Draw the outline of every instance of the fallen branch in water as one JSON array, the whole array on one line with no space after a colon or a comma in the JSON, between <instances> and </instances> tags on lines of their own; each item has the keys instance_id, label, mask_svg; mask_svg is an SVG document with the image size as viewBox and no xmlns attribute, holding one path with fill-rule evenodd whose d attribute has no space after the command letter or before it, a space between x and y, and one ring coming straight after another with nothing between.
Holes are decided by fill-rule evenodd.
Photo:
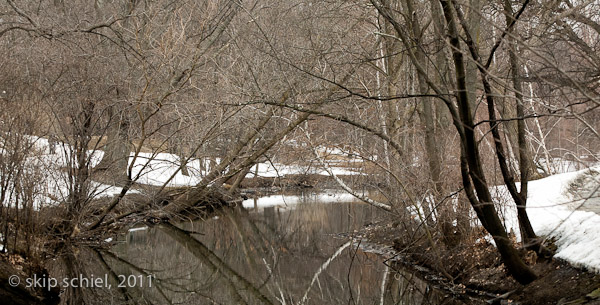
<instances>
[{"instance_id":1,"label":"fallen branch in water","mask_svg":"<svg viewBox=\"0 0 600 305\"><path fill-rule=\"evenodd\" d=\"M311 144L312 149L315 156L319 162L324 168L328 173L344 190L356 198L364 202L379 208L381 208L387 211L391 211L392 209L390 205L372 200L366 196L359 194L345 184L345 182L341 179L333 172L331 168L319 155L316 149L310 141L310 136L305 132L306 136Z\"/></svg>"},{"instance_id":2,"label":"fallen branch in water","mask_svg":"<svg viewBox=\"0 0 600 305\"><path fill-rule=\"evenodd\" d=\"M325 270L326 270L330 263L338 256L348 247L352 244L352 241L349 241L341 246L330 258L321 265L314 275L311 282L303 296L299 304L302 305L306 302L308 298L308 294L321 273Z\"/></svg>"}]
</instances>

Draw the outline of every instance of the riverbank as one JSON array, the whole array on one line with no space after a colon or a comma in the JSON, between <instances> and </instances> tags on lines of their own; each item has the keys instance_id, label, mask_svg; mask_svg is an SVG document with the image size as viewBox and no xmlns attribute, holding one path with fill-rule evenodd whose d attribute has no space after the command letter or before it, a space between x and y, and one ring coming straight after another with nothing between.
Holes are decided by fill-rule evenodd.
<instances>
[{"instance_id":1,"label":"riverbank","mask_svg":"<svg viewBox=\"0 0 600 305\"><path fill-rule=\"evenodd\" d=\"M405 229L388 221L383 222L369 226L353 235L356 240L362 240L387 250L389 259L403 268L408 269L456 297L467 299L474 297L487 299L492 304L588 304L600 304L600 275L591 271L575 267L561 259L549 259L538 257L532 252L523 253L539 278L525 287L513 280L507 272L494 245L487 241L483 232L464 241L458 247L448 248L441 239L436 239L432 245L425 236L414 236L409 243L403 238L406 234Z\"/></svg>"},{"instance_id":2,"label":"riverbank","mask_svg":"<svg viewBox=\"0 0 600 305\"><path fill-rule=\"evenodd\" d=\"M573 266L563 260L539 258L532 252L522 254L540 278L527 286L516 283L507 273L494 246L483 232L472 232L459 243L450 243L439 236L441 230L433 229L430 240L415 219L402 222L398 215L390 214L379 221L372 223L348 236L356 241L361 240L378 245L382 248L391 249L394 263L390 265L417 274L424 280L452 296L469 304L476 304L486 300L498 303L539 304L600 304L597 294L600 283L600 275ZM126 228L136 224L145 223L150 226L162 222L169 221L169 217L163 218L158 211L171 200L186 192L190 187L168 187L156 197L158 187L146 185L136 186L136 192L126 195L118 206L106 219L109 220L136 210L141 206L147 206L145 210L132 213L94 231L80 232L74 241L87 246L108 246ZM303 191L307 194L317 194L319 190L334 186L336 182L331 177L318 175L257 178L246 179L237 191L231 192L228 186L216 188L205 198L206 202L219 201L219 211L222 206L244 205L240 198L287 194ZM112 197L103 197L89 207L95 209L90 215L97 215ZM281 201L274 209L289 209L288 204L300 204L303 200L292 201L283 199L271 198ZM208 209L201 213L194 214L192 219L210 219L216 209ZM50 221L52 214L43 209L44 220ZM346 194L343 200L354 201L353 196ZM375 253L389 259L390 253ZM512 241L520 248L516 238ZM572 186L567 180L565 186ZM255 199L254 208L259 205ZM409 235L407 229L413 230ZM333 196L329 191L326 195ZM551 248L556 246L547 244Z\"/></svg>"}]
</instances>

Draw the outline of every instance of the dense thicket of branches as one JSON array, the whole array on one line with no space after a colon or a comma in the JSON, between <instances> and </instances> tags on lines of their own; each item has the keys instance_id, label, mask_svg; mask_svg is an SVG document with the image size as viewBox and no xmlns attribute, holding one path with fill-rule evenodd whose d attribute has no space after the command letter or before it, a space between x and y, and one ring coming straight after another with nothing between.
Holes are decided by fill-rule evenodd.
<instances>
[{"instance_id":1,"label":"dense thicket of branches","mask_svg":"<svg viewBox=\"0 0 600 305\"><path fill-rule=\"evenodd\" d=\"M235 186L256 162L314 162L314 146L341 147L364 160L363 172L369 179L337 179L349 193L355 188L370 188L370 198L360 198L397 214L402 221L410 221L410 211L416 211L423 226L418 227L432 244L439 236L451 248L471 232L472 211L494 239L510 272L522 283L529 283L536 275L522 262L496 210L502 205L489 190L492 185L505 185L516 203L524 246L540 252L545 251L526 214L527 180L559 171L564 159L582 166L597 159L600 146L599 122L600 20L598 3L575 1L388 0L322 1L95 1L93 6L84 1L10 1L0 4L0 52L5 60L0 63L0 193L3 245L12 251L33 252L18 245L29 245L36 231L48 229L34 226L34 209L57 205L59 224L52 223L52 233L68 239L136 212L160 211L158 215L177 215L201 203L214 193L211 188L227 183ZM123 214L116 213L130 189L140 182L132 160L166 151L178 155L180 170L186 175L199 175L187 170L186 164L195 159L212 160L210 168L194 187L165 197L166 184L147 193L148 201ZM123 190L99 209L94 204L97 182L118 186ZM62 196L49 196L51 187L62 185ZM44 157L58 151L64 157L60 160ZM38 138L49 139L49 152ZM45 166L31 166L34 159ZM100 161L96 152L105 152Z\"/></svg>"}]
</instances>

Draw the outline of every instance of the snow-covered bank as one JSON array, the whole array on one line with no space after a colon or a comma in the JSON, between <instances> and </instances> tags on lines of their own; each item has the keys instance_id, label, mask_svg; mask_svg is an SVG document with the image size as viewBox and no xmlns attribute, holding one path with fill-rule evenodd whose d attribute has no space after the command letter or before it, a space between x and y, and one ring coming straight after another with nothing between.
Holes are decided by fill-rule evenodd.
<instances>
[{"instance_id":1,"label":"snow-covered bank","mask_svg":"<svg viewBox=\"0 0 600 305\"><path fill-rule=\"evenodd\" d=\"M600 200L596 189L600 184L600 168L591 169L554 175L541 179L529 182L527 211L533 227L538 235L555 239L557 248L556 257L566 260L574 265L587 268L600 273L600 215L592 211L596 209L600 212ZM500 201L505 203L501 205L501 210L504 214L506 228L514 230L518 236L518 226L514 204L507 190L499 186L495 191Z\"/></svg>"},{"instance_id":2,"label":"snow-covered bank","mask_svg":"<svg viewBox=\"0 0 600 305\"><path fill-rule=\"evenodd\" d=\"M323 193L314 193L299 195L274 195L252 199L243 200L242 204L244 208L254 208L255 206L260 209L267 207L279 206L284 207L297 205L303 203L311 202L328 203L352 202L357 200L355 197L347 193L336 191L330 191Z\"/></svg>"},{"instance_id":3,"label":"snow-covered bank","mask_svg":"<svg viewBox=\"0 0 600 305\"><path fill-rule=\"evenodd\" d=\"M8 206L18 204L20 208L31 204L34 209L38 210L44 206L51 206L66 200L73 182L66 169L69 163L74 163L71 147L67 144L59 142L50 143L47 139L35 136L23 135L22 139L25 150L21 152L23 158L21 162L9 164L15 168L4 169L3 178L8 180L4 183L6 195L4 204ZM96 198L111 196L120 192L120 188L94 181L91 181L89 187L89 197ZM88 151L91 167L96 166L102 157L102 151ZM24 201L19 191L24 185L29 191L30 196ZM22 170L23 174L19 176L11 175L11 169L14 173ZM0 154L6 154L6 151L0 151Z\"/></svg>"},{"instance_id":4,"label":"snow-covered bank","mask_svg":"<svg viewBox=\"0 0 600 305\"><path fill-rule=\"evenodd\" d=\"M36 196L33 200L34 207L38 209L46 205L53 205L66 200L72 182L68 174L65 170L71 163L75 162L72 153L72 148L69 144L58 141L50 141L43 137L24 135L23 138L31 144L31 149L27 153L23 166L36 177ZM129 157L129 166L133 163L132 176L137 183L158 186L179 187L197 185L208 173L213 165L220 163L220 158L191 158L186 165L189 175L184 175L180 169L181 163L180 157L174 154L166 153L140 153L136 158L132 153ZM306 174L329 175L324 169L315 166L287 165L275 162L263 162L253 166L246 177L250 178L259 177L271 178L289 175L302 175ZM360 175L361 173L348 167L352 164L356 165L363 160L347 156L351 153L340 150L330 150L323 148L321 153L326 155L331 159L327 161L336 175ZM90 188L90 198L96 198L114 195L120 193L121 188L92 181ZM104 152L100 150L88 150L88 154L91 168L95 167L104 156ZM0 150L0 154L7 153Z\"/></svg>"},{"instance_id":5,"label":"snow-covered bank","mask_svg":"<svg viewBox=\"0 0 600 305\"><path fill-rule=\"evenodd\" d=\"M141 172L140 176L137 182L150 185L161 186L166 183L167 186L175 187L180 186L190 186L198 184L202 179L210 171L211 163L208 159L192 159L185 165L190 173L190 176L183 175L179 168L181 161L177 155L166 153L150 154L152 153L140 153L136 159L133 169L133 177ZM324 169L313 166L287 165L279 163L262 162L252 166L245 178L251 178L258 177L271 178L280 177L288 175L300 175L311 174L328 176L328 172ZM335 175L359 175L361 173L343 166L340 161L333 160L328 162ZM217 157L215 163L219 164L220 160ZM130 165L133 160L133 154L130 158ZM169 182L172 175L173 177Z\"/></svg>"},{"instance_id":6,"label":"snow-covered bank","mask_svg":"<svg viewBox=\"0 0 600 305\"><path fill-rule=\"evenodd\" d=\"M136 182L150 185L161 186L165 184L172 187L183 186L190 186L198 184L206 173L202 168L208 166L207 162L201 165L201 160L197 159L191 160L187 163L187 168L190 174L189 176L183 175L180 169L181 162L179 157L173 154L165 153L151 154L153 153L141 153L136 157L131 176L135 178L139 173L139 177ZM129 165L134 159L133 153L129 160Z\"/></svg>"},{"instance_id":7,"label":"snow-covered bank","mask_svg":"<svg viewBox=\"0 0 600 305\"><path fill-rule=\"evenodd\" d=\"M582 157L576 160L561 158L557 157L549 159L547 162L545 158L538 159L536 163L539 173L547 173L551 175L556 174L579 171L585 169L598 165L599 163L594 160L595 159L590 160L587 156L579 156Z\"/></svg>"},{"instance_id":8,"label":"snow-covered bank","mask_svg":"<svg viewBox=\"0 0 600 305\"><path fill-rule=\"evenodd\" d=\"M246 176L246 178L261 177L278 177L288 175L300 175L309 174L326 176L330 174L325 169L317 167L310 166L287 165L274 163L261 163L254 165ZM335 175L359 175L359 172L343 167L336 167L336 161L329 161L331 169Z\"/></svg>"}]
</instances>

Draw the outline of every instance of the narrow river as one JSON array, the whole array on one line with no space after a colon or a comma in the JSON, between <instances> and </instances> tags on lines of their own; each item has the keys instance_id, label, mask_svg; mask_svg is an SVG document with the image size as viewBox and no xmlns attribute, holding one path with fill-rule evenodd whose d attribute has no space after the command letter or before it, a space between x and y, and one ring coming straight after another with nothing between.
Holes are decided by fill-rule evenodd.
<instances>
[{"instance_id":1,"label":"narrow river","mask_svg":"<svg viewBox=\"0 0 600 305\"><path fill-rule=\"evenodd\" d=\"M350 235L360 228L381 218L383 211L361 203L341 202L348 199L309 194L297 197L271 197L266 200L243 203L248 207L222 211L218 215L204 221L184 222L177 226L168 225L146 226L141 224L130 229L118 239L110 250L78 249L72 257L65 260L60 272L73 275L83 272L88 276L109 274L110 289L66 289L62 296L100 304L307 304L460 304L407 273L393 271L382 256L363 250L347 238L342 238L338 234Z\"/></svg>"}]
</instances>

